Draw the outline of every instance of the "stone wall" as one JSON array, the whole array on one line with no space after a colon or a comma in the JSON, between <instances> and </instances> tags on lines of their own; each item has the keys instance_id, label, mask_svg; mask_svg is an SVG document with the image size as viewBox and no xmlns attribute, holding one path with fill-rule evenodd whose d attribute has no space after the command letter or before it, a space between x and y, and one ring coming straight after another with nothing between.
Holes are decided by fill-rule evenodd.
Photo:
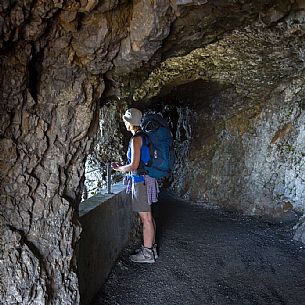
<instances>
[{"instance_id":1,"label":"stone wall","mask_svg":"<svg viewBox=\"0 0 305 305\"><path fill-rule=\"evenodd\" d=\"M305 87L302 79L297 79L273 91L268 101L263 101L254 105L241 106L240 97L230 89L225 90L220 94L205 102L205 108L199 106L192 108L180 107L176 138L177 163L174 174L173 188L186 198L240 210L247 214L254 215L263 215L281 219L284 213L293 209L303 213L305 209L305 178L304 173L305 141L304 118L305 118L304 99Z\"/></svg>"},{"instance_id":2,"label":"stone wall","mask_svg":"<svg viewBox=\"0 0 305 305\"><path fill-rule=\"evenodd\" d=\"M51 47L43 52L46 59L40 66L39 84L29 87L33 77L39 77L29 69L34 52L30 44L24 44L22 53L18 47L12 50L10 55L2 59L2 75L7 83L2 87L1 122L1 227L1 272L6 275L1 277L1 298L8 304L22 303L27 304L78 304L79 297L73 252L80 230L77 218L77 208L81 193L81 181L84 171L83 161L92 143L96 121L97 99L103 89L102 82L95 77L87 75L85 71L69 64L67 55L61 48ZM64 45L68 42L63 38L56 38L53 44Z\"/></svg>"},{"instance_id":3,"label":"stone wall","mask_svg":"<svg viewBox=\"0 0 305 305\"><path fill-rule=\"evenodd\" d=\"M84 198L86 199L94 195L101 190L107 188L107 164L115 161L123 163L126 162L125 152L126 146L130 137L127 133L126 129L122 120L122 117L128 107L124 101L119 102L118 100L111 101L110 99L103 107L100 112L99 121L99 131L96 136L96 144L93 151L87 156L85 167L85 181L84 181L86 193L84 194ZM116 182L122 179L122 174L117 172L112 171L112 182Z\"/></svg>"},{"instance_id":4,"label":"stone wall","mask_svg":"<svg viewBox=\"0 0 305 305\"><path fill-rule=\"evenodd\" d=\"M80 206L80 220L82 227L82 231L78 247L78 274L80 289L80 297L82 305L89 304L101 287L107 278L110 271L121 250L126 246L130 238L136 231L137 226L136 215L131 208L130 196L126 195L125 187L121 185L117 185L112 188L113 195L103 194L98 194L83 202Z\"/></svg>"}]
</instances>

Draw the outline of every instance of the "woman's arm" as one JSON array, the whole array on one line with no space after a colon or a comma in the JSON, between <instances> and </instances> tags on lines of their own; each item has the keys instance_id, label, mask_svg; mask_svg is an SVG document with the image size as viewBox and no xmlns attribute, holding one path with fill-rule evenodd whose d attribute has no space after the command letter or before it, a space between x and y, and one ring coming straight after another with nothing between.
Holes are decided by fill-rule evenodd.
<instances>
[{"instance_id":1,"label":"woman's arm","mask_svg":"<svg viewBox=\"0 0 305 305\"><path fill-rule=\"evenodd\" d=\"M125 172L134 171L138 169L140 161L141 151L142 141L142 137L138 136L132 139L131 148L131 163L126 165L115 168L114 169L118 171Z\"/></svg>"}]
</instances>

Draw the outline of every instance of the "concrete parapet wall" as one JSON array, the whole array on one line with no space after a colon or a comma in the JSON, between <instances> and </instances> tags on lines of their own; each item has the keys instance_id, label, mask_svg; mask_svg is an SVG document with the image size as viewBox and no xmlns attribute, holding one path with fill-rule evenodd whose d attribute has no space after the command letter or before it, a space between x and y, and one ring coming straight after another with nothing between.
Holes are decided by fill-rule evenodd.
<instances>
[{"instance_id":1,"label":"concrete parapet wall","mask_svg":"<svg viewBox=\"0 0 305 305\"><path fill-rule=\"evenodd\" d=\"M126 246L130 238L136 227L136 217L131 208L130 196L126 195L125 190L122 186L115 186L112 190L114 194L99 194L88 199L82 202L80 206L80 220L82 227L81 237L79 242L78 265L78 271L81 301L81 305L88 305L92 299L105 282L113 265L122 249Z\"/></svg>"}]
</instances>

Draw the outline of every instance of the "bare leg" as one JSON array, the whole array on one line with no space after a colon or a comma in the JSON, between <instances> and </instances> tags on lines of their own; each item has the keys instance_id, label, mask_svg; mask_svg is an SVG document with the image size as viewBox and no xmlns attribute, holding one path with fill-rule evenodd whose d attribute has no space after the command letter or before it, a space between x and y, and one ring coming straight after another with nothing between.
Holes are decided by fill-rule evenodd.
<instances>
[{"instance_id":1,"label":"bare leg","mask_svg":"<svg viewBox=\"0 0 305 305\"><path fill-rule=\"evenodd\" d=\"M156 234L156 226L155 219L152 217L154 229L154 233L153 246L156 242L155 238Z\"/></svg>"},{"instance_id":2,"label":"bare leg","mask_svg":"<svg viewBox=\"0 0 305 305\"><path fill-rule=\"evenodd\" d=\"M139 212L139 215L143 225L143 233L144 247L151 248L152 248L153 245L155 241L155 225L153 217L151 212Z\"/></svg>"}]
</instances>

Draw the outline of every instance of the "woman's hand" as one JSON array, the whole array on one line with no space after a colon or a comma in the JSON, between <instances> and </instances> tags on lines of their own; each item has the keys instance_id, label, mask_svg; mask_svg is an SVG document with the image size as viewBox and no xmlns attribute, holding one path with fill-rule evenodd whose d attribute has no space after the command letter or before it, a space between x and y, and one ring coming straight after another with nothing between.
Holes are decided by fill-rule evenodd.
<instances>
[{"instance_id":1,"label":"woman's hand","mask_svg":"<svg viewBox=\"0 0 305 305\"><path fill-rule=\"evenodd\" d=\"M116 170L117 168L121 166L121 164L117 162L112 162L111 165L112 169Z\"/></svg>"},{"instance_id":2,"label":"woman's hand","mask_svg":"<svg viewBox=\"0 0 305 305\"><path fill-rule=\"evenodd\" d=\"M130 171L134 171L137 170L138 166L139 166L140 158L141 151L142 139L141 137L136 137L132 139L131 150L131 163L126 165L121 165L121 164L117 162L113 162L111 165L114 170L117 171L125 173Z\"/></svg>"}]
</instances>

